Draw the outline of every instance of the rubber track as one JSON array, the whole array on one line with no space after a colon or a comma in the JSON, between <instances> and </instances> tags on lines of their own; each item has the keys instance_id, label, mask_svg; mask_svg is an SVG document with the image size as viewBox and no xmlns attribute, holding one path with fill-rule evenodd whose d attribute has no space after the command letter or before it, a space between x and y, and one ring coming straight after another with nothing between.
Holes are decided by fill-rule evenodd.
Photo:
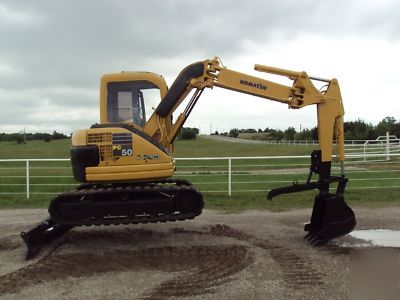
<instances>
[{"instance_id":1,"label":"rubber track","mask_svg":"<svg viewBox=\"0 0 400 300\"><path fill-rule=\"evenodd\" d=\"M192 219L201 214L204 204L202 198L202 194L195 189L188 181L179 179L168 179L158 181L150 182L118 184L83 184L75 190L64 193L55 198L50 205L49 211L51 216L52 221L59 224L73 226L91 226L129 224L148 223L152 223ZM117 197L121 193L140 194L144 192L154 192L172 196L180 192L189 193L196 196L200 202L200 209L189 213L165 214L156 216L152 215L144 215L128 217L110 217L99 219L65 220L60 218L53 212L54 208L58 201L78 201L88 195L92 197L97 194L102 195L107 194L110 198Z\"/></svg>"}]
</instances>

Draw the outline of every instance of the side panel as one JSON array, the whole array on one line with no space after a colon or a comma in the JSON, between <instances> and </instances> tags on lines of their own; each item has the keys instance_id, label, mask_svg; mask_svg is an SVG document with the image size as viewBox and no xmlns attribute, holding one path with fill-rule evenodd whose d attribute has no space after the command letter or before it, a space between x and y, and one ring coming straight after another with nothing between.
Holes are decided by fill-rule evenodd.
<instances>
[{"instance_id":1,"label":"side panel","mask_svg":"<svg viewBox=\"0 0 400 300\"><path fill-rule=\"evenodd\" d=\"M87 130L87 145L98 147L99 161L98 165L86 166L85 173L85 180L89 182L94 182L105 181L109 182L116 181L135 181L159 179L172 177L175 167L173 159L166 152L142 137L126 129L117 127L109 127L104 128L95 128Z\"/></svg>"}]
</instances>

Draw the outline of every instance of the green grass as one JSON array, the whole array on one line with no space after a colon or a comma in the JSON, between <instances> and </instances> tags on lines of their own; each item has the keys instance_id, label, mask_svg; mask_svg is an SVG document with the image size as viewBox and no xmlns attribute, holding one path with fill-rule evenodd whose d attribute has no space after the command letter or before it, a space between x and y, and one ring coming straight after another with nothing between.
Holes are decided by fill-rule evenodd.
<instances>
[{"instance_id":1,"label":"green grass","mask_svg":"<svg viewBox=\"0 0 400 300\"><path fill-rule=\"evenodd\" d=\"M70 139L66 139L64 140L57 140L49 142L39 141L29 141L25 144L18 144L15 142L0 142L0 159L8 159L43 158L69 158Z\"/></svg>"},{"instance_id":2,"label":"green grass","mask_svg":"<svg viewBox=\"0 0 400 300\"><path fill-rule=\"evenodd\" d=\"M313 149L312 145L307 146L303 145L289 145L291 146L275 144L246 144L234 143L223 141L215 141L217 140L199 137L198 139L194 140L177 141L175 144L175 157L238 157L261 156L271 156L275 155L279 156L296 155L309 155Z\"/></svg>"},{"instance_id":3,"label":"green grass","mask_svg":"<svg viewBox=\"0 0 400 300\"><path fill-rule=\"evenodd\" d=\"M304 159L286 159L232 160L232 197L227 196L228 185L227 160L199 161L177 161L177 168L176 177L185 178L193 182L199 190L204 193L206 208L218 209L231 212L241 211L247 209L264 209L279 211L294 208L312 208L315 192L306 192L279 196L271 202L266 200L266 191L273 188L290 185L293 180L304 181L307 177L309 158ZM0 208L46 208L55 194L71 189L78 184L72 179L70 162L30 162L30 168L31 198L26 200L25 193L25 162L0 162ZM348 168L349 183L346 192L346 201L352 206L362 206L375 207L400 205L400 188L396 187L400 185L400 159L387 163L373 163L350 165L353 169ZM309 155L313 146L296 145L236 144L200 138L194 141L177 141L175 145L176 157L240 157L286 155ZM26 144L19 144L8 142L0 142L0 158L69 158L70 140L60 140L47 143L40 141L30 141ZM21 193L19 194L3 194L5 193ZM371 189L365 187L376 187Z\"/></svg>"},{"instance_id":4,"label":"green grass","mask_svg":"<svg viewBox=\"0 0 400 300\"><path fill-rule=\"evenodd\" d=\"M257 156L284 155L309 155L313 149L312 145L308 146L300 145L290 145L290 146L275 144L271 145L255 144L239 144L222 141L217 141L210 139L200 137L195 140L177 140L175 143L175 157L227 157L234 156L238 157ZM29 141L25 144L18 144L14 142L0 142L0 159L33 158L69 158L70 139L52 141L47 143L43 141Z\"/></svg>"},{"instance_id":5,"label":"green grass","mask_svg":"<svg viewBox=\"0 0 400 300\"><path fill-rule=\"evenodd\" d=\"M250 193L246 194L245 192L228 197L226 194L218 194L206 195L206 208L219 209L228 212L239 212L244 210L259 209L266 209L279 212L291 209L306 208L312 208L314 199L316 192L309 191L292 195L282 195L275 198L271 201L266 200L266 192ZM392 189L391 191L386 191L383 196L381 190L363 191L346 191L346 202L352 207L387 207L400 205L400 191Z\"/></svg>"}]
</instances>

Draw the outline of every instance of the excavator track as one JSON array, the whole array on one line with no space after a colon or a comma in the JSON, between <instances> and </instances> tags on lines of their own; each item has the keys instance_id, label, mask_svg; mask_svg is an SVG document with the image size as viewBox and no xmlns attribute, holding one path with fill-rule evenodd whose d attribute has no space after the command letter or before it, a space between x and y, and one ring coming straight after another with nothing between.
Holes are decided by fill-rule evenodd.
<instances>
[{"instance_id":1,"label":"excavator track","mask_svg":"<svg viewBox=\"0 0 400 300\"><path fill-rule=\"evenodd\" d=\"M202 194L187 181L178 179L168 179L148 182L104 183L83 184L71 191L60 194L51 201L49 208L50 217L29 231L20 233L28 248L27 259L34 257L43 246L58 238L75 226L89 226L149 223L163 222L192 219L201 214L204 204Z\"/></svg>"},{"instance_id":2,"label":"excavator track","mask_svg":"<svg viewBox=\"0 0 400 300\"><path fill-rule=\"evenodd\" d=\"M187 180L181 180L169 179L159 181L135 183L83 184L76 189L59 195L50 203L49 212L52 220L58 224L70 226L111 225L126 224L149 223L161 222L191 219L201 214L203 206L202 194L195 189Z\"/></svg>"}]
</instances>

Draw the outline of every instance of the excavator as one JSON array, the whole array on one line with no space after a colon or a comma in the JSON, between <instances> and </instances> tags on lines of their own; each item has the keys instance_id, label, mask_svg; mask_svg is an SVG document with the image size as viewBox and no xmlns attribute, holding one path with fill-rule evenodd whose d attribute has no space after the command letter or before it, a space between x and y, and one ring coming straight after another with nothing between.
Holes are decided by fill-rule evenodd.
<instances>
[{"instance_id":1,"label":"excavator","mask_svg":"<svg viewBox=\"0 0 400 300\"><path fill-rule=\"evenodd\" d=\"M218 57L191 64L182 70L169 89L163 76L148 72L122 72L102 76L100 87L100 122L93 125L88 129L78 130L72 136L71 158L73 177L82 184L72 190L59 194L51 201L48 209L49 217L27 232L22 232L21 236L27 246L27 259L34 257L41 249L76 226L150 223L192 219L201 214L204 204L202 195L188 180L172 178L176 168L173 156L174 150L173 143L203 92L207 88L218 87L286 104L293 110L315 104L317 109L319 149L312 152L310 170L304 183L293 182L290 186L272 189L267 195L268 199L284 194L317 189L310 221L304 228L307 233L304 239L312 245L320 245L352 231L356 224L354 212L344 201L344 192L348 180L345 176L343 164L345 158L343 122L344 110L338 80L307 76L307 72L299 72L256 64L254 70L286 77L293 83L289 86L229 69L223 65ZM334 148L341 165L341 176L331 176L331 165ZM186 98L187 104L175 121L172 115ZM149 115L149 103L155 100L158 105ZM318 81L325 85L320 90L313 84ZM314 174L319 176L312 180ZM146 120L146 109L149 116Z\"/></svg>"}]
</instances>

